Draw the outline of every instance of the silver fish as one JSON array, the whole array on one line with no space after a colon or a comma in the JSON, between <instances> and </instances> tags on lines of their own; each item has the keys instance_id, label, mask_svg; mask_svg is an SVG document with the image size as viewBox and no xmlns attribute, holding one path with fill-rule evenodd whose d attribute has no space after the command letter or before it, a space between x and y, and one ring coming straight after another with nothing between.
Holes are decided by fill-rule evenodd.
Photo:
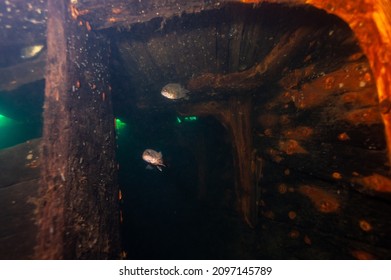
<instances>
[{"instance_id":1,"label":"silver fish","mask_svg":"<svg viewBox=\"0 0 391 280\"><path fill-rule=\"evenodd\" d=\"M190 92L181 85L177 83L169 83L162 88L161 93L163 96L169 99L175 100L180 99L188 99L188 93Z\"/></svg>"},{"instance_id":2,"label":"silver fish","mask_svg":"<svg viewBox=\"0 0 391 280\"><path fill-rule=\"evenodd\" d=\"M44 47L44 45L40 44L36 45L34 45L32 46L26 47L22 49L20 54L21 58L26 59L32 58L36 56L41 52Z\"/></svg>"},{"instance_id":3,"label":"silver fish","mask_svg":"<svg viewBox=\"0 0 391 280\"><path fill-rule=\"evenodd\" d=\"M166 166L163 161L163 157L161 152L158 152L154 150L150 149L147 149L143 152L142 156L143 160L154 166L160 171L162 171L162 167L166 167Z\"/></svg>"}]
</instances>

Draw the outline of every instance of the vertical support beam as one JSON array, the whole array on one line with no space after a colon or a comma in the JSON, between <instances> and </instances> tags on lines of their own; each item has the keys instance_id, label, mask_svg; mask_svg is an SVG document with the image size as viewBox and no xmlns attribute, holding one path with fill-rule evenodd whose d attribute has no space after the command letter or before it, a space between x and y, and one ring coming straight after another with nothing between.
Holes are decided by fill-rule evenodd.
<instances>
[{"instance_id":1,"label":"vertical support beam","mask_svg":"<svg viewBox=\"0 0 391 280\"><path fill-rule=\"evenodd\" d=\"M199 116L204 115L211 115L217 118L229 132L232 142L234 158L234 165L236 172L235 177L236 191L241 214L248 225L253 228L256 226L258 214L257 199L257 186L260 175L254 165L253 140L251 115L252 109L252 98L249 96L232 96L227 103L213 101L197 104L181 108L180 112L184 114L194 114Z\"/></svg>"},{"instance_id":2,"label":"vertical support beam","mask_svg":"<svg viewBox=\"0 0 391 280\"><path fill-rule=\"evenodd\" d=\"M37 259L96 259L117 258L119 251L118 191L115 152L114 120L112 110L108 68L109 60L109 46L105 38L92 32L89 24L78 19L77 12L68 0L48 0L47 58L42 153L42 169L40 193L40 204L37 216L39 227L36 254Z\"/></svg>"},{"instance_id":3,"label":"vertical support beam","mask_svg":"<svg viewBox=\"0 0 391 280\"><path fill-rule=\"evenodd\" d=\"M235 157L234 164L236 172L236 187L238 194L241 211L245 221L250 227L254 228L257 223L257 201L255 175L252 168L253 154L253 148L251 114L252 109L251 104L251 97L232 97L229 104L229 108L223 116L226 124L230 132L233 143L233 148Z\"/></svg>"}]
</instances>

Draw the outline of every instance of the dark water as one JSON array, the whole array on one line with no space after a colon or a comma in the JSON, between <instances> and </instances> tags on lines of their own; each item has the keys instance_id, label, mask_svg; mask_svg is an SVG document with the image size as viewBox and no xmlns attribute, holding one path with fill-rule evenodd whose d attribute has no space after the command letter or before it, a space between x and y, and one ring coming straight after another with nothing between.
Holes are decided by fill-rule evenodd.
<instances>
[{"instance_id":1,"label":"dark water","mask_svg":"<svg viewBox=\"0 0 391 280\"><path fill-rule=\"evenodd\" d=\"M42 120L44 88L44 81L40 81L28 84L12 91L0 91L0 149L13 146L35 138L41 137L42 133Z\"/></svg>"},{"instance_id":2,"label":"dark water","mask_svg":"<svg viewBox=\"0 0 391 280\"><path fill-rule=\"evenodd\" d=\"M124 199L121 205L123 213L123 246L130 259L214 259L251 258L251 251L244 252L241 244L244 226L235 210L235 197L231 148L230 143L226 141L226 131L213 119L196 119L198 121L178 123L174 114L152 114L137 122L129 122L118 134L118 158L120 165L119 179ZM141 160L141 154L145 148L152 148L161 151L168 167L162 171L146 169L146 163ZM201 166L197 161L207 166ZM206 168L203 172L200 168Z\"/></svg>"},{"instance_id":3,"label":"dark water","mask_svg":"<svg viewBox=\"0 0 391 280\"><path fill-rule=\"evenodd\" d=\"M0 149L1 149L13 146L31 139L41 137L42 123L38 121L25 121L15 120L11 118L6 117L0 114Z\"/></svg>"}]
</instances>

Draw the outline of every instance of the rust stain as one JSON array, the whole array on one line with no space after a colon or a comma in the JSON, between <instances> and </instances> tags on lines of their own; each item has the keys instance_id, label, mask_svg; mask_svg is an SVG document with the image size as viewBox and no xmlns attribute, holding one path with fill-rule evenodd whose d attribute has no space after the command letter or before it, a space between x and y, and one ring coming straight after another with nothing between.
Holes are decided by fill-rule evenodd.
<instances>
[{"instance_id":1,"label":"rust stain","mask_svg":"<svg viewBox=\"0 0 391 280\"><path fill-rule=\"evenodd\" d=\"M308 151L303 148L296 140L290 139L292 140L280 141L279 144L279 149L289 155L298 154L308 154Z\"/></svg>"},{"instance_id":2,"label":"rust stain","mask_svg":"<svg viewBox=\"0 0 391 280\"><path fill-rule=\"evenodd\" d=\"M333 194L318 187L306 185L304 185L299 187L299 193L300 193L308 197L317 209L319 211L323 213L330 213L339 211L340 207L340 203L338 198Z\"/></svg>"},{"instance_id":3,"label":"rust stain","mask_svg":"<svg viewBox=\"0 0 391 280\"><path fill-rule=\"evenodd\" d=\"M321 1L323 0L307 0L304 2L324 10L341 18L348 24L355 34L363 50L369 61L373 74L373 78L369 79L368 75L365 72L362 82L376 82L378 99L380 103L387 99L391 99L391 73L390 69L391 57L391 7L388 0L345 1L337 0ZM388 149L388 158L391 163L391 113L386 113L381 116L385 127L385 131Z\"/></svg>"},{"instance_id":4,"label":"rust stain","mask_svg":"<svg viewBox=\"0 0 391 280\"><path fill-rule=\"evenodd\" d=\"M311 240L308 236L309 235L305 235L303 241L304 239L304 243L308 245L312 245L312 241Z\"/></svg>"},{"instance_id":5,"label":"rust stain","mask_svg":"<svg viewBox=\"0 0 391 280\"><path fill-rule=\"evenodd\" d=\"M359 221L359 225L362 230L366 232L368 232L372 230L372 228L371 224L367 221L362 219L362 220Z\"/></svg>"},{"instance_id":6,"label":"rust stain","mask_svg":"<svg viewBox=\"0 0 391 280\"><path fill-rule=\"evenodd\" d=\"M271 156L272 160L278 163L282 161L284 159L280 156L280 152L272 148L268 148L270 149L267 149L267 153Z\"/></svg>"},{"instance_id":7,"label":"rust stain","mask_svg":"<svg viewBox=\"0 0 391 280\"><path fill-rule=\"evenodd\" d=\"M264 135L268 137L272 137L273 136L273 132L272 129L268 128L269 129L265 129L264 134Z\"/></svg>"},{"instance_id":8,"label":"rust stain","mask_svg":"<svg viewBox=\"0 0 391 280\"><path fill-rule=\"evenodd\" d=\"M292 220L294 220L297 216L296 212L294 211L289 211L288 213L288 217Z\"/></svg>"},{"instance_id":9,"label":"rust stain","mask_svg":"<svg viewBox=\"0 0 391 280\"><path fill-rule=\"evenodd\" d=\"M351 253L351 255L355 258L359 260L372 260L376 259L375 256L368 252L361 250L352 250Z\"/></svg>"},{"instance_id":10,"label":"rust stain","mask_svg":"<svg viewBox=\"0 0 391 280\"><path fill-rule=\"evenodd\" d=\"M271 220L275 219L275 215L273 211L269 210L270 211L266 211L262 212L263 216L269 219L273 219Z\"/></svg>"},{"instance_id":11,"label":"rust stain","mask_svg":"<svg viewBox=\"0 0 391 280\"><path fill-rule=\"evenodd\" d=\"M391 192L391 179L382 175L376 173L372 173L374 174L368 176L355 178L352 179L352 182L357 183L361 185L367 189L372 190L379 192Z\"/></svg>"},{"instance_id":12,"label":"rust stain","mask_svg":"<svg viewBox=\"0 0 391 280\"><path fill-rule=\"evenodd\" d=\"M332 178L336 180L338 180L342 179L342 177L341 173L337 172L333 172L332 174Z\"/></svg>"},{"instance_id":13,"label":"rust stain","mask_svg":"<svg viewBox=\"0 0 391 280\"><path fill-rule=\"evenodd\" d=\"M345 113L342 119L352 124L353 125L358 125L362 124L367 125L372 125L382 123L381 116L378 109L376 108L363 108L365 109L360 109L352 111Z\"/></svg>"},{"instance_id":14,"label":"rust stain","mask_svg":"<svg viewBox=\"0 0 391 280\"><path fill-rule=\"evenodd\" d=\"M87 20L86 22L86 28L88 31L92 31L90 30L92 29L90 24Z\"/></svg>"},{"instance_id":15,"label":"rust stain","mask_svg":"<svg viewBox=\"0 0 391 280\"><path fill-rule=\"evenodd\" d=\"M288 116L290 115L281 115L280 118L280 124L283 125L288 125L291 121L290 117Z\"/></svg>"},{"instance_id":16,"label":"rust stain","mask_svg":"<svg viewBox=\"0 0 391 280\"><path fill-rule=\"evenodd\" d=\"M352 106L360 107L377 106L378 104L378 99L376 94L376 90L373 88L369 88L362 91L353 92L355 91L344 93L341 97L339 103L343 106Z\"/></svg>"},{"instance_id":17,"label":"rust stain","mask_svg":"<svg viewBox=\"0 0 391 280\"><path fill-rule=\"evenodd\" d=\"M70 6L70 10L72 19L77 20L78 16L79 16L79 12L75 6L71 4Z\"/></svg>"},{"instance_id":18,"label":"rust stain","mask_svg":"<svg viewBox=\"0 0 391 280\"><path fill-rule=\"evenodd\" d=\"M350 140L350 139L349 135L345 132L342 133L341 132L338 136L338 139L341 141L345 141Z\"/></svg>"},{"instance_id":19,"label":"rust stain","mask_svg":"<svg viewBox=\"0 0 391 280\"><path fill-rule=\"evenodd\" d=\"M279 116L275 114L263 114L265 115L260 115L257 120L259 124L263 126L265 128L269 128L277 125L279 120Z\"/></svg>"},{"instance_id":20,"label":"rust stain","mask_svg":"<svg viewBox=\"0 0 391 280\"><path fill-rule=\"evenodd\" d=\"M290 231L288 235L291 239L296 239L300 236L300 232L298 230L294 229Z\"/></svg>"},{"instance_id":21,"label":"rust stain","mask_svg":"<svg viewBox=\"0 0 391 280\"><path fill-rule=\"evenodd\" d=\"M281 194L285 194L288 190L288 188L286 184L282 183L283 184L279 184L278 187L278 192Z\"/></svg>"},{"instance_id":22,"label":"rust stain","mask_svg":"<svg viewBox=\"0 0 391 280\"><path fill-rule=\"evenodd\" d=\"M309 127L303 126L299 126L299 127L287 129L283 131L282 132L282 133L284 137L293 139L298 140L305 140L310 138L313 134L313 129Z\"/></svg>"},{"instance_id":23,"label":"rust stain","mask_svg":"<svg viewBox=\"0 0 391 280\"><path fill-rule=\"evenodd\" d=\"M112 13L114 14L118 14L122 13L122 9L121 8L117 8L115 7L113 8L112 9Z\"/></svg>"},{"instance_id":24,"label":"rust stain","mask_svg":"<svg viewBox=\"0 0 391 280\"><path fill-rule=\"evenodd\" d=\"M384 114L388 114L391 110L391 103L390 99L384 99L379 105L381 113Z\"/></svg>"},{"instance_id":25,"label":"rust stain","mask_svg":"<svg viewBox=\"0 0 391 280\"><path fill-rule=\"evenodd\" d=\"M122 197L122 192L123 191L119 190L118 194L118 198L121 202L123 195Z\"/></svg>"},{"instance_id":26,"label":"rust stain","mask_svg":"<svg viewBox=\"0 0 391 280\"><path fill-rule=\"evenodd\" d=\"M83 10L78 10L78 14L81 16L88 14L90 11L87 9Z\"/></svg>"},{"instance_id":27,"label":"rust stain","mask_svg":"<svg viewBox=\"0 0 391 280\"><path fill-rule=\"evenodd\" d=\"M369 64L371 69L358 67L345 69L345 75L341 72L337 76L333 74L333 78L326 77L323 84L326 91L332 91L333 87L337 86L347 91L350 86L362 88L370 86L376 82L377 96L381 105L384 100L391 100L391 15L391 7L388 0L362 0L358 1L336 0L323 1L323 0L298 0L286 2L301 4L305 3L339 17L346 22L355 34L364 53L357 53L351 56L348 61L353 62L361 59L364 55L368 58ZM312 98L310 94L296 92L290 93L290 96L298 109L307 108L323 103L319 99L325 98L327 94L318 94L318 99ZM388 150L388 156L391 167L391 111L386 101L386 109L382 110L381 118L385 126L385 131ZM284 89L292 88L296 83L296 78L292 80L285 80L281 82ZM240 0L238 2L254 4L265 2L265 0ZM360 75L358 80L349 77L355 76L351 71L358 71ZM359 116L352 116L355 124L361 117ZM364 116L364 123L370 121ZM347 72L351 72L352 75L347 76ZM302 72L296 75L303 76ZM285 2L275 0L274 2Z\"/></svg>"},{"instance_id":28,"label":"rust stain","mask_svg":"<svg viewBox=\"0 0 391 280\"><path fill-rule=\"evenodd\" d=\"M108 22L111 23L115 23L121 20L119 19L114 17L110 17L109 19L108 17Z\"/></svg>"}]
</instances>

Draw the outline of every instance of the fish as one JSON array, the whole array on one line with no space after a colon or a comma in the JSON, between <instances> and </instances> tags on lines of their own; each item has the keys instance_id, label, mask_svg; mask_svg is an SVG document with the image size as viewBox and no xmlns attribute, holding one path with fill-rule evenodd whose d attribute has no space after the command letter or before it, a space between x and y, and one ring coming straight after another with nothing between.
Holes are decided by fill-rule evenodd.
<instances>
[{"instance_id":1,"label":"fish","mask_svg":"<svg viewBox=\"0 0 391 280\"><path fill-rule=\"evenodd\" d=\"M145 149L142 155L143 160L150 164L151 165L155 166L159 171L162 171L162 167L166 167L166 166L163 161L163 156L161 152L158 152L152 149ZM147 167L148 169L148 166Z\"/></svg>"},{"instance_id":2,"label":"fish","mask_svg":"<svg viewBox=\"0 0 391 280\"><path fill-rule=\"evenodd\" d=\"M44 47L44 45L40 44L37 45L29 46L22 49L21 48L20 56L21 58L26 59L32 58L36 56L41 52Z\"/></svg>"},{"instance_id":3,"label":"fish","mask_svg":"<svg viewBox=\"0 0 391 280\"><path fill-rule=\"evenodd\" d=\"M188 93L190 92L181 85L182 84L174 83L169 83L162 88L161 93L163 96L169 99L175 100L180 99L188 99L189 97Z\"/></svg>"}]
</instances>

